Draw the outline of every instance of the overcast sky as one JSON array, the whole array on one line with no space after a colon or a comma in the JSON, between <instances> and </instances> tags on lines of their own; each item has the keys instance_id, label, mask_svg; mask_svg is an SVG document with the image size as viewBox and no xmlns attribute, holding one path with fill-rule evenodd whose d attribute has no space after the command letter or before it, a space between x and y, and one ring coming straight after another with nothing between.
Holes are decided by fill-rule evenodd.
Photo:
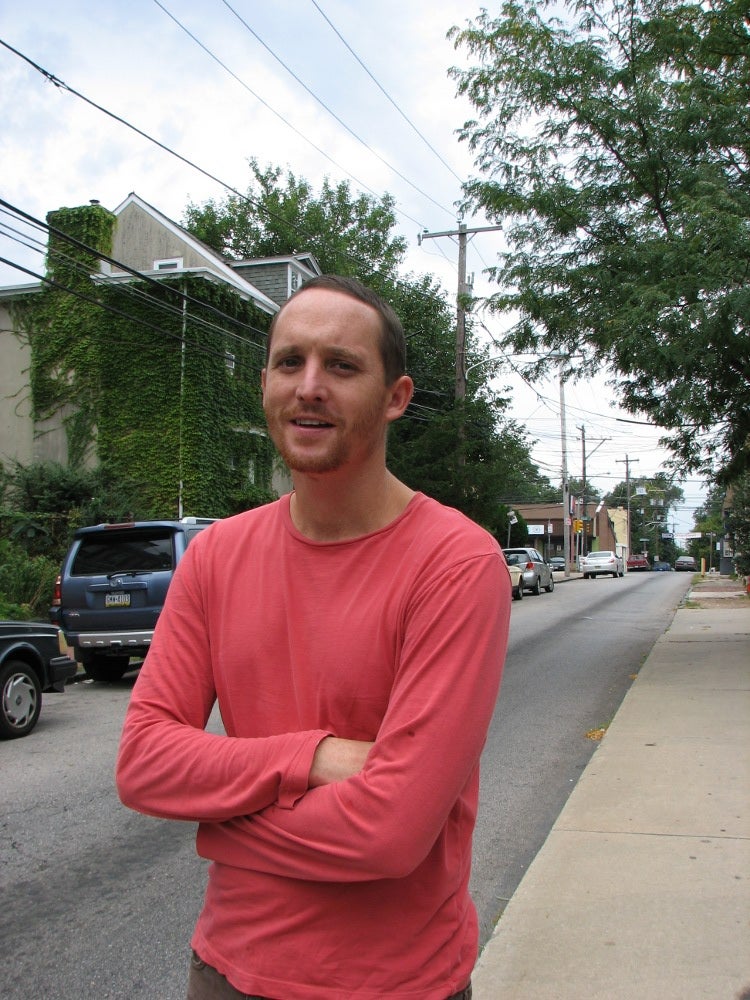
<instances>
[{"instance_id":1,"label":"overcast sky","mask_svg":"<svg viewBox=\"0 0 750 1000\"><path fill-rule=\"evenodd\" d=\"M378 196L387 191L396 198L399 229L409 242L406 270L435 275L452 296L457 286L457 245L450 237L417 242L417 232L454 230L462 179L474 174L472 157L455 132L473 112L457 95L446 70L467 60L445 37L452 25L463 25L480 7L462 0L292 0L134 0L110 5L83 0L0 0L0 38L82 97L56 85L7 48L0 47L0 198L39 220L55 207L83 205L95 198L112 210L132 191L180 223L187 203L225 197L228 187L244 192L249 183L248 159L289 169L318 188L324 176ZM661 471L666 454L657 445L660 432L612 406L603 379L566 384L568 469L572 476L582 475L581 426L585 427L588 476L603 493L625 478L626 455L634 479ZM533 459L554 482L560 478L561 455L559 388L556 381L529 387L509 368L498 383L513 387L513 416L530 430ZM469 242L468 269L478 296L492 290L482 273L502 245L502 233L481 233ZM17 224L0 211L0 256L40 274L44 268L39 248L23 246L8 228ZM683 484L686 505L675 513L677 531L691 530L693 512L704 492L694 479ZM184 157L185 163L82 99L100 106ZM0 286L34 280L19 270L0 264ZM502 319L485 320L490 334L502 333ZM470 227L490 224L483 216L465 219Z\"/></svg>"}]
</instances>

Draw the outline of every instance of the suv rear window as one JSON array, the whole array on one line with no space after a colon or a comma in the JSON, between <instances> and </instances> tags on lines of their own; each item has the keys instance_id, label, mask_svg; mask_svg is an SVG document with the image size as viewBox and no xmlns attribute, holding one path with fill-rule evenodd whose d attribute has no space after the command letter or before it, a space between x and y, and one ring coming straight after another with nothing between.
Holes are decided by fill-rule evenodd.
<instances>
[{"instance_id":1,"label":"suv rear window","mask_svg":"<svg viewBox=\"0 0 750 1000\"><path fill-rule=\"evenodd\" d=\"M166 527L109 532L105 531L83 536L71 569L71 576L109 575L114 573L143 572L174 569L173 544L173 533Z\"/></svg>"}]
</instances>

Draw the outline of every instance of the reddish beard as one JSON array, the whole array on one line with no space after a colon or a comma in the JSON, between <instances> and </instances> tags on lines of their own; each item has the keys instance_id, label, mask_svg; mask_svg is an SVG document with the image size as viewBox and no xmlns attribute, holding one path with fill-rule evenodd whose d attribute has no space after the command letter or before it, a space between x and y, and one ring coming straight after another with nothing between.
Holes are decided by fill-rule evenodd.
<instances>
[{"instance_id":1,"label":"reddish beard","mask_svg":"<svg viewBox=\"0 0 750 1000\"><path fill-rule=\"evenodd\" d=\"M324 412L316 412L316 407L306 407L304 416L331 423L331 442L321 450L308 449L303 445L289 444L288 426L295 416L284 412L274 419L267 413L267 422L270 435L287 467L292 471L304 473L323 473L337 471L350 460L356 451L363 451L368 458L383 444L385 432L382 421L383 417L382 400L372 402L369 408L360 413L354 423L347 427L338 421L331 420Z\"/></svg>"}]
</instances>

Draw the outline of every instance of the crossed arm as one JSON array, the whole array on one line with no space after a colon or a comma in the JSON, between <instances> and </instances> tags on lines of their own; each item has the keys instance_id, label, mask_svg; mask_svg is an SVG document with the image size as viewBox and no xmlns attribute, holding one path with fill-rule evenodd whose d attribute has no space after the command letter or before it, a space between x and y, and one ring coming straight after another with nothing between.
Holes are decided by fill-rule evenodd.
<instances>
[{"instance_id":1,"label":"crossed arm","mask_svg":"<svg viewBox=\"0 0 750 1000\"><path fill-rule=\"evenodd\" d=\"M208 638L195 634L189 653L170 667L163 650L184 648L186 633L195 629L196 607L183 587L175 587L172 606L160 622L160 641L136 686L126 722L118 765L118 786L124 804L153 815L201 822L198 850L208 858L289 877L325 880L357 880L398 876L413 869L426 855L476 768L495 701L505 652L510 601L508 573L488 559L475 559L462 568L460 582L415 613L384 718L374 741L344 739L324 730L251 738L217 736L203 731L215 697Z\"/></svg>"}]
</instances>

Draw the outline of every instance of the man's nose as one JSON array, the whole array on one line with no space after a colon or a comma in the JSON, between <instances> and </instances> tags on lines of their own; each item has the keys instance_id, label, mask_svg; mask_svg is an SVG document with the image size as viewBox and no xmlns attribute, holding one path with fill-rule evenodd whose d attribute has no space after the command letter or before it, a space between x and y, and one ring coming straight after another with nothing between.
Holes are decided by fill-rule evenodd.
<instances>
[{"instance_id":1,"label":"man's nose","mask_svg":"<svg viewBox=\"0 0 750 1000\"><path fill-rule=\"evenodd\" d=\"M325 366L309 358L301 371L299 380L297 384L297 396L301 399L319 399L324 397L326 393L325 380Z\"/></svg>"}]
</instances>

